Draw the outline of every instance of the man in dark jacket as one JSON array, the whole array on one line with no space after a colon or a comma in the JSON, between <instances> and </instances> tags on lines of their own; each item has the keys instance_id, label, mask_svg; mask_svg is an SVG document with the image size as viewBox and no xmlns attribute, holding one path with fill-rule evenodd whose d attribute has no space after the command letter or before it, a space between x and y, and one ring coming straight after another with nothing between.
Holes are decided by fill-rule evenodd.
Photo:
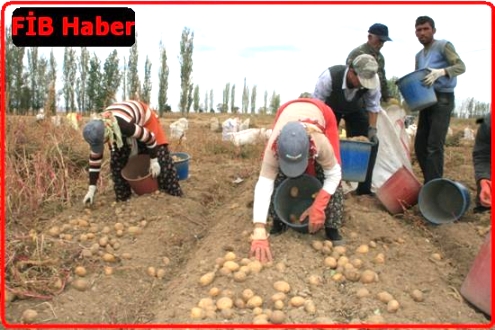
<instances>
[{"instance_id":1,"label":"man in dark jacket","mask_svg":"<svg viewBox=\"0 0 495 330\"><path fill-rule=\"evenodd\" d=\"M338 126L341 119L345 119L347 137L366 136L373 145L372 148L365 181L359 183L356 192L359 195L368 195L372 194L371 189L372 175L378 149L379 142L377 136L377 120L378 114L381 110L380 101L381 95L379 78L377 74L378 69L378 65L373 56L366 54L358 55L349 65L339 65L333 66L325 70L319 77L312 97L321 100L331 108L335 115Z\"/></svg>"},{"instance_id":2,"label":"man in dark jacket","mask_svg":"<svg viewBox=\"0 0 495 330\"><path fill-rule=\"evenodd\" d=\"M473 150L473 159L475 178L477 186L476 205L474 209L475 213L491 210L491 113L489 113L484 117L476 121L481 126L479 126L476 134L475 143Z\"/></svg>"}]
</instances>

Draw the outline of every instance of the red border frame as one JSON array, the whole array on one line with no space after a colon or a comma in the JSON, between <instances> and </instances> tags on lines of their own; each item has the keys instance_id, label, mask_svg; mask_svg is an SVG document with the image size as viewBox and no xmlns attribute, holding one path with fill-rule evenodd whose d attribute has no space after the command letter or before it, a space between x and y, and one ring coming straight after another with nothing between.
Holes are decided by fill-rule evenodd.
<instances>
[{"instance_id":1,"label":"red border frame","mask_svg":"<svg viewBox=\"0 0 495 330\"><path fill-rule=\"evenodd\" d=\"M253 1L243 0L236 1L232 0L223 1L215 0L200 1L196 0L147 1L133 1L129 0L119 1L104 0L100 1L48 1L10 1L3 4L1 11L0 29L1 47L0 75L1 79L0 84L0 109L4 110L0 117L0 131L2 144L0 146L0 198L1 202L0 207L0 226L0 251L5 251L5 155L5 121L6 115L5 100L5 11L7 6L18 5L155 5L159 4L172 5L353 5L357 4L364 5L488 5L492 10L492 54L491 69L495 71L493 51L494 30L493 12L495 8L491 2L477 1L363 1L305 1L299 0L291 1L257 0ZM241 328L245 329L254 328L283 328L287 329L294 328L358 328L362 329L391 328L423 329L428 328L490 328L495 325L495 319L486 324L359 324L335 324L331 325L309 324L256 325L250 324L110 324L11 324L5 321L5 300L0 298L0 316L3 326L14 329L39 328L117 328L209 328ZM5 297L5 277L0 275L1 297ZM494 102L495 81L492 74L492 89L491 106ZM5 264L2 260L0 267L1 274L5 274ZM493 285L493 270L492 272L492 297L494 297L495 289ZM495 136L492 133L492 156ZM495 306L492 304L492 316L495 317ZM495 248L492 244L492 256L494 256ZM492 162L492 173L495 168L495 163ZM492 191L492 196L495 192L495 186ZM495 122L492 117L492 127ZM491 231L492 239L495 234ZM5 256L0 256L1 261Z\"/></svg>"}]
</instances>

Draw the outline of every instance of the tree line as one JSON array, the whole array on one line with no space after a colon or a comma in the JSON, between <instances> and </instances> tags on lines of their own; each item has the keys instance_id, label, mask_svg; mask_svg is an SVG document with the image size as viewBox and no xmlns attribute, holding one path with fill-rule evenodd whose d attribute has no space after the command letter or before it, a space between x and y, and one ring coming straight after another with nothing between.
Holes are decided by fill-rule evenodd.
<instances>
[{"instance_id":1,"label":"tree line","mask_svg":"<svg viewBox=\"0 0 495 330\"><path fill-rule=\"evenodd\" d=\"M138 38L136 34L136 43L130 48L128 58L124 56L122 67L117 50L113 50L104 61L85 47L81 47L79 55L73 47L65 47L61 72L57 68L57 63L52 49L48 58L39 54L38 47L18 47L13 44L11 27L6 28L6 73L5 77L6 95L5 107L8 114L36 114L42 107L47 115L54 115L60 106L67 112L76 112L87 115L91 112L99 112L118 99L140 100L146 103L151 104L152 79L152 63L147 55L142 83L138 73ZM179 110L184 115L190 112L191 108L196 112L208 112L257 113L274 113L280 105L280 95L274 91L268 105L268 92L265 91L263 106L256 109L256 84L249 90L245 77L241 109L235 104L235 85L228 83L223 91L223 100L214 107L214 94L212 89L206 91L201 103L199 85L194 85L192 77L193 67L194 32L185 26L182 32L180 43L180 54L178 58L180 66L180 87ZM169 69L166 49L160 40L159 46L160 58L158 72L158 91L157 110L161 116L172 109L168 101ZM57 86L57 76L61 73L62 86ZM24 62L27 55L27 66ZM117 95L120 90L122 95Z\"/></svg>"}]
</instances>

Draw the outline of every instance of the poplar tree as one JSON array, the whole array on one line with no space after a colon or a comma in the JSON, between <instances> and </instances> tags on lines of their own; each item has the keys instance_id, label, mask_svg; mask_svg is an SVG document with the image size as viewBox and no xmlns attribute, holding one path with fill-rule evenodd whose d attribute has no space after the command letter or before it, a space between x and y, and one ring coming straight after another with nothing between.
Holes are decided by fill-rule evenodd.
<instances>
[{"instance_id":1,"label":"poplar tree","mask_svg":"<svg viewBox=\"0 0 495 330\"><path fill-rule=\"evenodd\" d=\"M209 104L208 101L208 91L206 91L205 94L204 108L204 112L209 112L208 105Z\"/></svg>"},{"instance_id":2,"label":"poplar tree","mask_svg":"<svg viewBox=\"0 0 495 330\"><path fill-rule=\"evenodd\" d=\"M133 46L131 47L129 57L127 69L128 69L127 73L128 95L128 99L134 100L138 100L140 96L140 81L138 71L138 60L137 35L136 40Z\"/></svg>"},{"instance_id":3,"label":"poplar tree","mask_svg":"<svg viewBox=\"0 0 495 330\"><path fill-rule=\"evenodd\" d=\"M257 87L255 84L252 88L251 97L251 114L255 114L256 108L256 95Z\"/></svg>"},{"instance_id":4,"label":"poplar tree","mask_svg":"<svg viewBox=\"0 0 495 330\"><path fill-rule=\"evenodd\" d=\"M56 102L56 85L57 69L57 65L55 57L52 49L50 53L48 68L47 80L48 92L48 96L44 105L45 115L50 116L55 114L57 105Z\"/></svg>"},{"instance_id":5,"label":"poplar tree","mask_svg":"<svg viewBox=\"0 0 495 330\"><path fill-rule=\"evenodd\" d=\"M223 92L223 101L221 109L221 112L225 113L228 112L228 108L230 92L230 83L227 83L225 88Z\"/></svg>"},{"instance_id":6,"label":"poplar tree","mask_svg":"<svg viewBox=\"0 0 495 330\"><path fill-rule=\"evenodd\" d=\"M87 97L87 102L88 110L92 111L101 112L102 108L98 108L98 100L100 85L101 74L100 69L100 61L94 52L89 62L89 67L87 84L86 88L88 99Z\"/></svg>"},{"instance_id":7,"label":"poplar tree","mask_svg":"<svg viewBox=\"0 0 495 330\"><path fill-rule=\"evenodd\" d=\"M249 89L246 84L246 78L244 78L244 85L242 99L242 113L246 113L248 112L249 104Z\"/></svg>"},{"instance_id":8,"label":"poplar tree","mask_svg":"<svg viewBox=\"0 0 495 330\"><path fill-rule=\"evenodd\" d=\"M158 109L160 117L162 116L165 111L167 104L168 99L167 94L168 88L168 84L169 68L167 64L167 57L166 50L161 41L160 42L160 57L161 63L160 61L159 77L159 81L158 104Z\"/></svg>"},{"instance_id":9,"label":"poplar tree","mask_svg":"<svg viewBox=\"0 0 495 330\"><path fill-rule=\"evenodd\" d=\"M80 59L78 64L79 70L79 78L80 82L79 85L80 87L77 94L78 96L79 109L84 114L87 110L87 97L86 88L88 76L90 55L86 47L82 47L80 53Z\"/></svg>"},{"instance_id":10,"label":"poplar tree","mask_svg":"<svg viewBox=\"0 0 495 330\"><path fill-rule=\"evenodd\" d=\"M210 105L210 111L215 109L213 107L214 102L213 93L213 89L211 89L210 92L210 99L209 97Z\"/></svg>"},{"instance_id":11,"label":"poplar tree","mask_svg":"<svg viewBox=\"0 0 495 330\"><path fill-rule=\"evenodd\" d=\"M197 85L196 84L194 88L193 99L193 108L195 112L199 112L200 106L199 86Z\"/></svg>"},{"instance_id":12,"label":"poplar tree","mask_svg":"<svg viewBox=\"0 0 495 330\"><path fill-rule=\"evenodd\" d=\"M76 72L77 68L76 63L76 55L75 50L71 47L66 47L64 51L63 74L63 79L64 83L63 87L63 91L65 103L65 109L68 113L75 109L75 94L74 85L76 78Z\"/></svg>"},{"instance_id":13,"label":"poplar tree","mask_svg":"<svg viewBox=\"0 0 495 330\"><path fill-rule=\"evenodd\" d=\"M151 67L152 65L148 57L149 56L146 56L145 67L145 73L144 80L142 88L141 100L147 104L150 104L151 92L152 88L151 75Z\"/></svg>"},{"instance_id":14,"label":"poplar tree","mask_svg":"<svg viewBox=\"0 0 495 330\"><path fill-rule=\"evenodd\" d=\"M189 100L192 97L188 94L192 92L192 80L191 76L193 68L193 62L192 58L193 52L193 48L194 32L191 32L189 28L185 27L182 32L180 44L180 52L179 61L181 69L181 90L179 107L182 114L184 115L189 108L190 107Z\"/></svg>"},{"instance_id":15,"label":"poplar tree","mask_svg":"<svg viewBox=\"0 0 495 330\"><path fill-rule=\"evenodd\" d=\"M231 94L231 112L233 113L237 112L235 110L235 85L236 84L232 85Z\"/></svg>"},{"instance_id":16,"label":"poplar tree","mask_svg":"<svg viewBox=\"0 0 495 330\"><path fill-rule=\"evenodd\" d=\"M99 98L101 99L101 107L105 108L111 104L116 101L116 94L120 84L121 78L121 74L119 68L119 62L118 53L116 49L106 58L103 68L103 73L102 78Z\"/></svg>"},{"instance_id":17,"label":"poplar tree","mask_svg":"<svg viewBox=\"0 0 495 330\"><path fill-rule=\"evenodd\" d=\"M280 94L277 94L274 90L270 101L270 110L272 114L275 114L278 109L280 106Z\"/></svg>"},{"instance_id":18,"label":"poplar tree","mask_svg":"<svg viewBox=\"0 0 495 330\"><path fill-rule=\"evenodd\" d=\"M29 78L30 92L31 90L30 97L31 97L30 104L30 109L35 112L38 108L36 102L37 96L39 92L37 88L38 87L37 83L38 59L38 47L30 47L27 54L28 60L28 66Z\"/></svg>"}]
</instances>

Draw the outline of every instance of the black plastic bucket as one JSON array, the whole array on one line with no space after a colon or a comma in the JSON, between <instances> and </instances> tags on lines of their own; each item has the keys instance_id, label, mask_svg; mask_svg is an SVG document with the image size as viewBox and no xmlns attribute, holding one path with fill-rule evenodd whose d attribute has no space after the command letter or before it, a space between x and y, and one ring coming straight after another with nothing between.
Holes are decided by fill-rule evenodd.
<instances>
[{"instance_id":1,"label":"black plastic bucket","mask_svg":"<svg viewBox=\"0 0 495 330\"><path fill-rule=\"evenodd\" d=\"M296 178L287 178L279 185L275 191L274 202L274 208L277 215L281 221L298 232L304 233L308 233L308 221L307 217L303 222L299 222L299 217L305 210L311 206L316 195L322 187L321 182L315 177L305 174ZM297 194L293 193L297 190Z\"/></svg>"}]
</instances>

